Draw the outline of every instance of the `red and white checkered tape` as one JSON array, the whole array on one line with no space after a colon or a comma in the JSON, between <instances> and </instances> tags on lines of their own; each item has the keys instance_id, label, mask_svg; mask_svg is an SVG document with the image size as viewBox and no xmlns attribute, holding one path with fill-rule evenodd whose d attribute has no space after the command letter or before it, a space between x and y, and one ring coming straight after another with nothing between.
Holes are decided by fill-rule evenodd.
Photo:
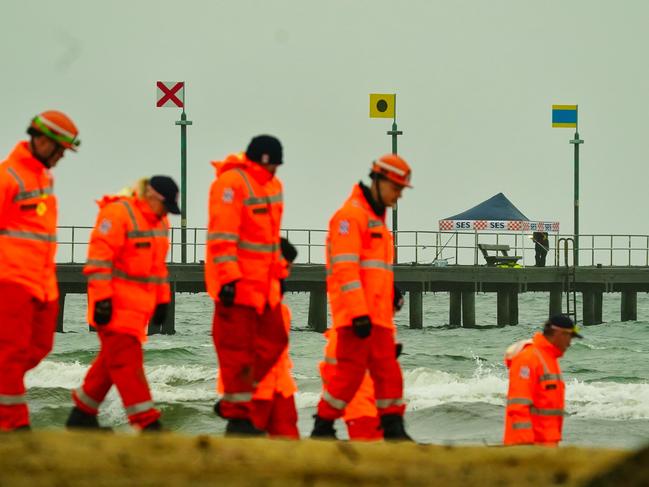
<instances>
[{"instance_id":1,"label":"red and white checkered tape","mask_svg":"<svg viewBox=\"0 0 649 487\"><path fill-rule=\"evenodd\" d=\"M473 226L474 230L478 231L479 230L486 230L488 227L488 222L484 220L477 220L473 222Z\"/></svg>"},{"instance_id":2,"label":"red and white checkered tape","mask_svg":"<svg viewBox=\"0 0 649 487\"><path fill-rule=\"evenodd\" d=\"M557 234L560 230L560 223L558 222L552 222L551 227L551 231L553 232L557 232Z\"/></svg>"},{"instance_id":3,"label":"red and white checkered tape","mask_svg":"<svg viewBox=\"0 0 649 487\"><path fill-rule=\"evenodd\" d=\"M451 231L455 228L452 227L454 226L452 220L440 220L439 223L439 230L442 231Z\"/></svg>"},{"instance_id":4,"label":"red and white checkered tape","mask_svg":"<svg viewBox=\"0 0 649 487\"><path fill-rule=\"evenodd\" d=\"M507 224L507 230L512 231L521 231L522 229L522 222L520 221L508 221Z\"/></svg>"}]
</instances>

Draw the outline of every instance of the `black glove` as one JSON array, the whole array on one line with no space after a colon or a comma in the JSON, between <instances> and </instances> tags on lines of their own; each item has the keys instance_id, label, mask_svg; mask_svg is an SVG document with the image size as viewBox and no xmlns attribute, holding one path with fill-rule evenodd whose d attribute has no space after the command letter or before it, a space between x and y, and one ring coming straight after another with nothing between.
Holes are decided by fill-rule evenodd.
<instances>
[{"instance_id":1,"label":"black glove","mask_svg":"<svg viewBox=\"0 0 649 487\"><path fill-rule=\"evenodd\" d=\"M396 358L399 358L402 353L403 349L403 344L401 343L396 343L395 346L395 352Z\"/></svg>"},{"instance_id":2,"label":"black glove","mask_svg":"<svg viewBox=\"0 0 649 487\"><path fill-rule=\"evenodd\" d=\"M220 301L224 306L229 307L234 304L236 289L235 285L237 281L232 281L222 286L218 296Z\"/></svg>"},{"instance_id":3,"label":"black glove","mask_svg":"<svg viewBox=\"0 0 649 487\"><path fill-rule=\"evenodd\" d=\"M372 324L369 316L365 315L354 318L352 321L352 325L353 331L356 336L360 338L366 338L370 336Z\"/></svg>"},{"instance_id":4,"label":"black glove","mask_svg":"<svg viewBox=\"0 0 649 487\"><path fill-rule=\"evenodd\" d=\"M404 302L404 297L403 293L399 287L395 284L394 286L393 307L394 311L397 312L401 310L403 306Z\"/></svg>"},{"instance_id":5,"label":"black glove","mask_svg":"<svg viewBox=\"0 0 649 487\"><path fill-rule=\"evenodd\" d=\"M162 325L165 321L167 316L168 308L168 303L161 303L156 306L151 321L154 325Z\"/></svg>"},{"instance_id":6,"label":"black glove","mask_svg":"<svg viewBox=\"0 0 649 487\"><path fill-rule=\"evenodd\" d=\"M280 279L279 281L280 287L280 291L282 296L285 294L286 290L286 284L284 279Z\"/></svg>"},{"instance_id":7,"label":"black glove","mask_svg":"<svg viewBox=\"0 0 649 487\"><path fill-rule=\"evenodd\" d=\"M289 263L293 263L297 256L298 252L295 246L289 242L289 240L281 236L280 242L281 254Z\"/></svg>"},{"instance_id":8,"label":"black glove","mask_svg":"<svg viewBox=\"0 0 649 487\"><path fill-rule=\"evenodd\" d=\"M109 323L111 319L112 313L112 301L111 297L106 299L95 302L94 307L93 317L95 324L100 325L105 325Z\"/></svg>"}]
</instances>

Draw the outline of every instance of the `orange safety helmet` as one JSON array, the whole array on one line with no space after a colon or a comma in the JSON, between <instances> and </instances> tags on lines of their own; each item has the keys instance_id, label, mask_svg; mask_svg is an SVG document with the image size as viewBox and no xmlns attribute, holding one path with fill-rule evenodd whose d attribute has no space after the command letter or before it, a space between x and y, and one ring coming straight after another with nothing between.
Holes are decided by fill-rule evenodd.
<instances>
[{"instance_id":1,"label":"orange safety helmet","mask_svg":"<svg viewBox=\"0 0 649 487\"><path fill-rule=\"evenodd\" d=\"M410 183L411 175L411 169L407 162L399 156L395 154L386 154L373 162L371 172L383 176L395 183L406 187L413 188Z\"/></svg>"},{"instance_id":2,"label":"orange safety helmet","mask_svg":"<svg viewBox=\"0 0 649 487\"><path fill-rule=\"evenodd\" d=\"M28 129L28 134L33 135L36 133L44 135L65 148L76 152L80 142L78 139L78 130L75 124L68 116L61 112L53 110L49 110L41 113L33 118Z\"/></svg>"}]
</instances>

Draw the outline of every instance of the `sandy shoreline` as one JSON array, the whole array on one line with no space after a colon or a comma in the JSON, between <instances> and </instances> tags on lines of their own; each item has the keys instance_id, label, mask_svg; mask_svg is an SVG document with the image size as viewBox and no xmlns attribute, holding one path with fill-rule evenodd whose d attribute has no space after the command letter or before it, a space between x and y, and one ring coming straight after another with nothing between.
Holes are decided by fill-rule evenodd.
<instances>
[{"instance_id":1,"label":"sandy shoreline","mask_svg":"<svg viewBox=\"0 0 649 487\"><path fill-rule=\"evenodd\" d=\"M505 486L580 485L597 474L609 469L632 452L579 448L546 449L542 448L456 447L385 443L365 444L340 442L247 440L204 436L191 437L171 434L136 436L103 433L36 432L0 435L0 486L117 486L136 485L140 486L265 485L422 485Z\"/></svg>"}]
</instances>

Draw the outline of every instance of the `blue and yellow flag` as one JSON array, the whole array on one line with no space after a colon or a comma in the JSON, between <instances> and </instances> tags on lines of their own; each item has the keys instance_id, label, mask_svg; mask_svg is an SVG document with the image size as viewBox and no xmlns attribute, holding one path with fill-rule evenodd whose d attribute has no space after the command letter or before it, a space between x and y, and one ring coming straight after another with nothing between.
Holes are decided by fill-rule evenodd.
<instances>
[{"instance_id":1,"label":"blue and yellow flag","mask_svg":"<svg viewBox=\"0 0 649 487\"><path fill-rule=\"evenodd\" d=\"M552 105L552 127L569 128L577 128L578 118L578 114L577 105Z\"/></svg>"}]
</instances>

